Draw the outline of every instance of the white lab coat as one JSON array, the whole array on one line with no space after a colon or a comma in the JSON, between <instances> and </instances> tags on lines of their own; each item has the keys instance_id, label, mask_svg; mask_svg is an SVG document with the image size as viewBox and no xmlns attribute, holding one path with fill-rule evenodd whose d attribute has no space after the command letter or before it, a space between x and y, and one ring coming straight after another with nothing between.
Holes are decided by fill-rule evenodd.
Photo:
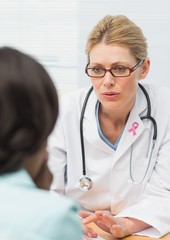
<instances>
[{"instance_id":1,"label":"white lab coat","mask_svg":"<svg viewBox=\"0 0 170 240\"><path fill-rule=\"evenodd\" d=\"M60 109L60 115L55 129L49 140L50 156L49 166L54 175L54 180L52 185L52 189L65 194L78 202L84 208L92 211L102 209L106 209L119 216L130 217L139 219L153 226L138 233L140 235L145 235L153 237L159 237L170 231L170 109L169 105L170 101L170 90L166 88L162 88L149 85L144 85L150 97L152 109L151 114L157 122L158 129L156 142L150 164L149 163L150 150L152 145L153 127L152 122L148 120L141 120L139 116L146 116L147 108L146 98L140 88L138 90L135 104L130 114L118 146L116 151L109 147L99 136L96 124L95 109L97 100L94 91L91 93L84 116L83 129L86 159L86 168L87 174L93 181L93 188L86 193L78 188L78 182L82 175L82 163L80 139L79 127L81 108L88 89L83 89L65 96L61 102ZM147 170L148 164L150 165L146 177L142 183L137 185L130 182L130 153L133 147L131 164L132 176L136 182L143 178ZM135 130L136 134L130 131L134 122L138 122L138 126Z\"/></svg>"}]
</instances>

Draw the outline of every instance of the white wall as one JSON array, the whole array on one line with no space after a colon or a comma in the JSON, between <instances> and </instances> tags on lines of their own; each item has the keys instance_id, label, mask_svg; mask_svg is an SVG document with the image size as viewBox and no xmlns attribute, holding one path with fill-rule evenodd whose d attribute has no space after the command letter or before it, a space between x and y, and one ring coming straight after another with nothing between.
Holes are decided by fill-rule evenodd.
<instances>
[{"instance_id":1,"label":"white wall","mask_svg":"<svg viewBox=\"0 0 170 240\"><path fill-rule=\"evenodd\" d=\"M77 64L78 58L78 24L77 15L78 7L77 0L4 0L0 0L0 27L1 31L0 38L0 46L9 45L24 51L32 55L40 61L47 69L50 73L60 93L66 92L77 88L78 76Z\"/></svg>"},{"instance_id":2,"label":"white wall","mask_svg":"<svg viewBox=\"0 0 170 240\"><path fill-rule=\"evenodd\" d=\"M50 73L61 94L76 89L76 88L89 85L89 81L84 72L84 68L86 64L86 58L84 50L86 41L88 34L96 23L107 14L115 15L120 14L126 15L141 27L148 40L149 48L149 55L151 59L151 69L146 81L158 84L163 84L170 87L170 77L168 69L170 68L170 0L47 0L0 0L0 27L1 31L0 40L0 46L9 45L25 51L36 57L47 69Z\"/></svg>"},{"instance_id":3,"label":"white wall","mask_svg":"<svg viewBox=\"0 0 170 240\"><path fill-rule=\"evenodd\" d=\"M84 0L79 3L80 10L79 13L80 24L79 25L80 47L79 46L80 52L79 57L82 68L86 65L86 59L84 55L84 50L86 41L88 34L96 23L105 15L109 14L114 15L122 14L127 16L138 25L142 28L144 34L148 40L149 50L149 56L151 60L151 67L150 72L147 78L147 81L156 84L160 85L164 84L170 87L170 75L168 70L170 67L170 1L168 0ZM80 79L83 79L80 84L81 86L88 84L88 79L84 77L81 71L79 73Z\"/></svg>"}]
</instances>

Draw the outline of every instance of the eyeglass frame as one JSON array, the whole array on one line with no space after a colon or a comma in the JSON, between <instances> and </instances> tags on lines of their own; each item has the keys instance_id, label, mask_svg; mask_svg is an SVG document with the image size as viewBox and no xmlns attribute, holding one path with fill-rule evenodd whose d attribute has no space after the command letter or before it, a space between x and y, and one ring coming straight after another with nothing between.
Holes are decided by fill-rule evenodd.
<instances>
[{"instance_id":1,"label":"eyeglass frame","mask_svg":"<svg viewBox=\"0 0 170 240\"><path fill-rule=\"evenodd\" d=\"M125 69L129 69L129 74L125 76L115 76L112 72L111 70L115 68L106 69L102 67L101 67L104 71L104 75L102 76L97 76L99 77L95 76L95 77L94 76L90 76L88 73L88 69L94 69L92 68L88 68L89 63L86 65L85 72L88 76L94 78L103 78L106 74L106 72L110 72L113 77L117 77L122 78L130 76L132 72L134 72L140 65L141 67L141 64L146 60L140 60L135 64L136 65L130 68L131 67L125 67Z\"/></svg>"}]
</instances>

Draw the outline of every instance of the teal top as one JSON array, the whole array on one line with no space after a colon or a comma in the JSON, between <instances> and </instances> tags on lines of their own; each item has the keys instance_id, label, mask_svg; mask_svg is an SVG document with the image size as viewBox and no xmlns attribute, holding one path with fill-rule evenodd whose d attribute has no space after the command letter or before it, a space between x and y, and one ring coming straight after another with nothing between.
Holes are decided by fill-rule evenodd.
<instances>
[{"instance_id":1,"label":"teal top","mask_svg":"<svg viewBox=\"0 0 170 240\"><path fill-rule=\"evenodd\" d=\"M77 213L78 209L77 205L75 203L63 196L61 196L56 193L51 193L45 190L38 189L34 183L32 179L26 170L20 170L14 173L6 174L0 176L0 239L3 240L72 240L80 240L82 237L82 232L79 218Z\"/></svg>"}]
</instances>

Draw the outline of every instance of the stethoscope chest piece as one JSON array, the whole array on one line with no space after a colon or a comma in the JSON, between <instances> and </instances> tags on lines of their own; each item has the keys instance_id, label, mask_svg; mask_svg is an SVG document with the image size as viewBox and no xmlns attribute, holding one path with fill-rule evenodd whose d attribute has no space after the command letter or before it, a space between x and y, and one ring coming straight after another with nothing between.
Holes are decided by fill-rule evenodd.
<instances>
[{"instance_id":1,"label":"stethoscope chest piece","mask_svg":"<svg viewBox=\"0 0 170 240\"><path fill-rule=\"evenodd\" d=\"M91 189L93 184L92 180L88 177L86 176L82 176L84 177L80 178L79 183L79 188L84 191L87 191Z\"/></svg>"}]
</instances>

